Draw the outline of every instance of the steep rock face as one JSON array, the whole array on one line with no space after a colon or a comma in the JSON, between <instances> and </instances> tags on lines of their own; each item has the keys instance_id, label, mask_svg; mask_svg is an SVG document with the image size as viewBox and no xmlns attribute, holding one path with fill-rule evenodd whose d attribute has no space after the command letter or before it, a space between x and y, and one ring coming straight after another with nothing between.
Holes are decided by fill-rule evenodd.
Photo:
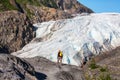
<instances>
[{"instance_id":1,"label":"steep rock face","mask_svg":"<svg viewBox=\"0 0 120 80\"><path fill-rule=\"evenodd\" d=\"M44 22L47 21L54 20L63 19L70 18L73 16L69 13L65 12L64 11L53 8L43 7L39 7L28 5L27 4L27 8L31 11L29 12L34 15L30 16L33 18L30 18L32 23Z\"/></svg>"},{"instance_id":2,"label":"steep rock face","mask_svg":"<svg viewBox=\"0 0 120 80\"><path fill-rule=\"evenodd\" d=\"M73 13L82 13L85 12L90 13L94 12L90 9L81 4L76 0L39 0L41 4L42 3L45 7L48 7L58 9L65 10L66 12Z\"/></svg>"},{"instance_id":3,"label":"steep rock face","mask_svg":"<svg viewBox=\"0 0 120 80\"><path fill-rule=\"evenodd\" d=\"M10 53L16 51L20 49L26 44L34 38L34 36L35 36L33 27L29 20L26 16L26 15L16 11L7 11L5 12L1 12L0 15L1 19L0 17L0 52L5 53Z\"/></svg>"},{"instance_id":4,"label":"steep rock face","mask_svg":"<svg viewBox=\"0 0 120 80\"><path fill-rule=\"evenodd\" d=\"M29 63L22 59L15 57L11 55L5 54L0 54L0 80L37 80L35 76L35 73L34 69Z\"/></svg>"},{"instance_id":5,"label":"steep rock face","mask_svg":"<svg viewBox=\"0 0 120 80\"><path fill-rule=\"evenodd\" d=\"M65 10L70 13L80 13L87 12L85 13L90 13L94 12L90 9L81 4L76 0L55 0L58 8L59 8L63 10Z\"/></svg>"},{"instance_id":6,"label":"steep rock face","mask_svg":"<svg viewBox=\"0 0 120 80\"><path fill-rule=\"evenodd\" d=\"M29 10L30 14L33 14L29 16L33 17L32 18L31 22L32 21L34 23L38 22L42 22L52 20L65 19L73 17L73 14L82 13L92 13L94 12L90 9L81 4L76 0L72 1L73 0L54 0L50 2L49 0L48 1L49 4L45 3L48 4L42 7L38 7L31 5L26 5L27 9ZM56 5L56 7L51 7L53 6L49 3L54 2L54 5ZM40 0L40 4L42 2L44 3L45 1Z\"/></svg>"}]
</instances>

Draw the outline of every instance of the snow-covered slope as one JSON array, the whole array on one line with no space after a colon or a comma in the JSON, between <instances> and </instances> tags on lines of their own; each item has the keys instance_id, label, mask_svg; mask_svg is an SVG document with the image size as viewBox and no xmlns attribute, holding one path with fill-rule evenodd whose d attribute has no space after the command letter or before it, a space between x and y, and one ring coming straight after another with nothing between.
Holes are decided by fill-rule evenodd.
<instances>
[{"instance_id":1,"label":"snow-covered slope","mask_svg":"<svg viewBox=\"0 0 120 80\"><path fill-rule=\"evenodd\" d=\"M64 57L63 58L63 63L71 64L76 65L80 65L82 60L85 57L89 58L93 55L96 55L101 53L104 51L110 50L115 47L120 46L120 14L118 13L102 13L100 14L81 15L80 15L72 19L60 20L56 21L52 21L34 24L35 27L37 28L36 33L36 39L35 39L21 50L17 52L13 53L13 54L18 56L21 57L29 57L42 56L55 62L57 61L57 56L58 50L62 50L63 52Z\"/></svg>"}]
</instances>

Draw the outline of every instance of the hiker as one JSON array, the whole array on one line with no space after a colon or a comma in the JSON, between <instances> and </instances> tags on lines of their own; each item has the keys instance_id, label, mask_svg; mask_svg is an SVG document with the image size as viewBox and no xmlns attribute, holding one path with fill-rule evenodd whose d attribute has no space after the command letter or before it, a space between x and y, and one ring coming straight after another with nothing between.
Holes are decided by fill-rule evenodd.
<instances>
[{"instance_id":1,"label":"hiker","mask_svg":"<svg viewBox=\"0 0 120 80\"><path fill-rule=\"evenodd\" d=\"M83 57L85 58L82 60L81 68L83 68L83 67L87 62L88 61L87 57Z\"/></svg>"},{"instance_id":2,"label":"hiker","mask_svg":"<svg viewBox=\"0 0 120 80\"><path fill-rule=\"evenodd\" d=\"M63 0L60 0L56 3L58 4L58 8L59 8L63 10L64 10L64 9L63 5L64 7L63 3L64 1Z\"/></svg>"},{"instance_id":3,"label":"hiker","mask_svg":"<svg viewBox=\"0 0 120 80\"><path fill-rule=\"evenodd\" d=\"M63 54L61 50L59 50L57 58L57 63L63 64L62 63Z\"/></svg>"}]
</instances>

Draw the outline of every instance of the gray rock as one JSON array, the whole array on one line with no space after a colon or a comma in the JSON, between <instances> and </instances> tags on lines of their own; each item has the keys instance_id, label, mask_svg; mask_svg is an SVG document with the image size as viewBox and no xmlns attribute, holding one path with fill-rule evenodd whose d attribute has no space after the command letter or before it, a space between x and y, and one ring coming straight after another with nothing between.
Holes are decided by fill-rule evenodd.
<instances>
[{"instance_id":1,"label":"gray rock","mask_svg":"<svg viewBox=\"0 0 120 80\"><path fill-rule=\"evenodd\" d=\"M0 54L0 80L36 80L34 68L26 61L17 57L11 56L13 55L4 54Z\"/></svg>"},{"instance_id":2,"label":"gray rock","mask_svg":"<svg viewBox=\"0 0 120 80\"><path fill-rule=\"evenodd\" d=\"M34 28L27 17L26 16L25 14L15 11L8 11L4 12L1 12L0 15L0 53L9 53L14 52L21 49L24 45L28 43L33 39L35 35Z\"/></svg>"},{"instance_id":3,"label":"gray rock","mask_svg":"<svg viewBox=\"0 0 120 80\"><path fill-rule=\"evenodd\" d=\"M71 65L64 64L60 65L56 63L50 61L44 58L40 57L35 57L33 58L28 58L24 59L28 61L29 63L30 61L30 64L34 66L36 72L37 70L38 73L42 73L44 75L40 77L39 76L39 80L85 80L83 73L83 71L80 67Z\"/></svg>"}]
</instances>

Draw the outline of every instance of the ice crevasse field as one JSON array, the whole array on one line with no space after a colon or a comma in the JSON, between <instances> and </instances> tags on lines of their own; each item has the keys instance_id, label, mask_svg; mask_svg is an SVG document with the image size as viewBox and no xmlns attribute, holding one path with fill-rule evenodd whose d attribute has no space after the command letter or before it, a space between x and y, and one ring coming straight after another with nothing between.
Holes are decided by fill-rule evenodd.
<instances>
[{"instance_id":1,"label":"ice crevasse field","mask_svg":"<svg viewBox=\"0 0 120 80\"><path fill-rule=\"evenodd\" d=\"M29 58L37 56L41 56L46 58L52 61L56 62L57 60L57 56L58 50L62 50L63 52L64 57L63 58L63 63L75 65L81 65L81 62L86 56L88 60L91 56L95 55L102 54L102 52L110 50L115 48L118 46L120 46L120 14L118 13L102 13L96 14L94 13L92 14L78 15L75 17L71 19L65 19L61 20L38 23L34 24L34 25L36 29L36 38L31 41L30 43L25 46L19 51L12 53L12 54L17 56L20 57Z\"/></svg>"}]
</instances>

